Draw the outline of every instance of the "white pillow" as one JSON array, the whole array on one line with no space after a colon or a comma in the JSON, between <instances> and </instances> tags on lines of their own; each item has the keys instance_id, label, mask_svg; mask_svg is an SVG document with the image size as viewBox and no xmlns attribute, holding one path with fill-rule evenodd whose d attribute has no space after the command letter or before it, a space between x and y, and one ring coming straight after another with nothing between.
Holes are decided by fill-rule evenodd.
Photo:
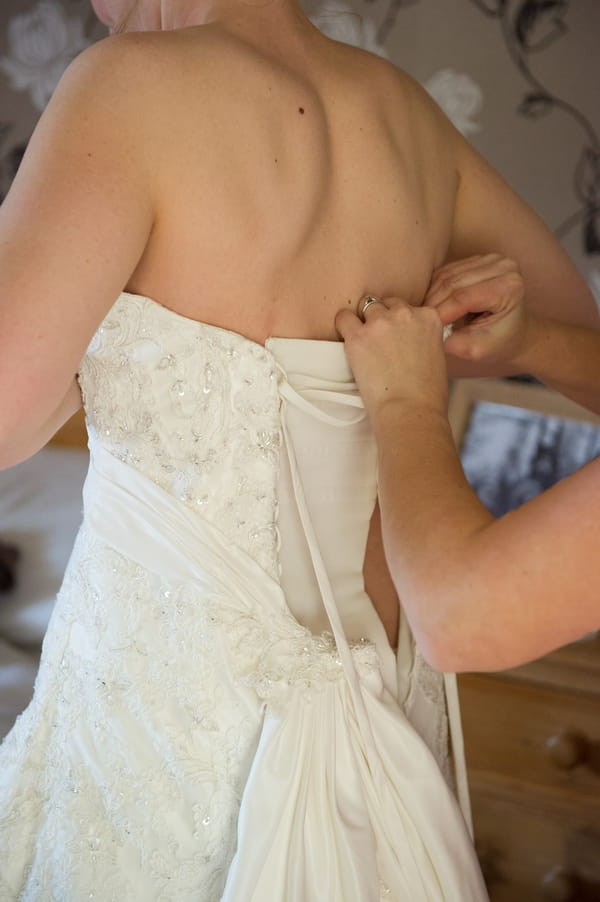
<instances>
[{"instance_id":1,"label":"white pillow","mask_svg":"<svg viewBox=\"0 0 600 902\"><path fill-rule=\"evenodd\" d=\"M0 636L19 645L29 646L41 644L82 516L82 490L89 459L88 450L48 446L26 461L0 473L0 540L18 547L21 553L17 566L15 589L0 593Z\"/></svg>"}]
</instances>

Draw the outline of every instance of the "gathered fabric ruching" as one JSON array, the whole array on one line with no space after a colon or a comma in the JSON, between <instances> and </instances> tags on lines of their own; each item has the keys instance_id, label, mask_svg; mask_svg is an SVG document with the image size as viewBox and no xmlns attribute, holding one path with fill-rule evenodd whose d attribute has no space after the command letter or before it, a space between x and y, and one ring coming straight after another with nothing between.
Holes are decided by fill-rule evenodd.
<instances>
[{"instance_id":1,"label":"gathered fabric ruching","mask_svg":"<svg viewBox=\"0 0 600 902\"><path fill-rule=\"evenodd\" d=\"M457 902L481 902L487 898L464 817L442 773L445 750L436 746L447 718L443 676L430 672L412 645L408 658L398 662L361 582L364 544L377 489L374 443L340 343L270 338L264 348L237 334L179 316L147 298L126 294L117 301L92 343L79 371L90 432L91 463L84 493L84 519L46 637L34 698L0 749L0 899L33 902L135 902ZM417 724L426 710L434 723Z\"/></svg>"}]
</instances>

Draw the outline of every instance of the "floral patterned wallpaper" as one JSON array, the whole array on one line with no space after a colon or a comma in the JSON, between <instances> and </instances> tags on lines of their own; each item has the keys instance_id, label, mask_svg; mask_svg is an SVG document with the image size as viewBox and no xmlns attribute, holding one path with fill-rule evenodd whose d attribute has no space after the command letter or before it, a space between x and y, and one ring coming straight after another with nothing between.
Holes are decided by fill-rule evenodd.
<instances>
[{"instance_id":1,"label":"floral patterned wallpaper","mask_svg":"<svg viewBox=\"0 0 600 902\"><path fill-rule=\"evenodd\" d=\"M28 139L40 113L44 108L66 66L81 51L93 41L103 36L106 32L98 23L86 0L38 0L34 2L19 0L5 0L0 15L0 199L4 197L24 152Z\"/></svg>"},{"instance_id":2,"label":"floral patterned wallpaper","mask_svg":"<svg viewBox=\"0 0 600 902\"><path fill-rule=\"evenodd\" d=\"M596 53L600 27L599 0L352 0L352 8L346 0L302 0L321 29L385 55L419 79L463 133L538 211L564 244L588 280L600 304L600 106L597 101L597 87L600 83L600 54ZM85 47L105 34L86 0L4 0L0 14L0 199L5 196L37 119L68 62Z\"/></svg>"},{"instance_id":3,"label":"floral patterned wallpaper","mask_svg":"<svg viewBox=\"0 0 600 902\"><path fill-rule=\"evenodd\" d=\"M378 36L395 60L421 81L459 128L545 220L578 265L600 304L600 106L597 99L600 82L600 56L596 50L600 31L600 3L596 0L388 0L388 12L379 25Z\"/></svg>"},{"instance_id":4,"label":"floral patterned wallpaper","mask_svg":"<svg viewBox=\"0 0 600 902\"><path fill-rule=\"evenodd\" d=\"M8 23L8 35L9 53L0 60L0 66L14 89L28 92L31 101L36 110L43 111L57 82L69 61L90 43L85 34L83 18L68 14L67 9L52 0L42 0L29 11L11 18Z\"/></svg>"}]
</instances>

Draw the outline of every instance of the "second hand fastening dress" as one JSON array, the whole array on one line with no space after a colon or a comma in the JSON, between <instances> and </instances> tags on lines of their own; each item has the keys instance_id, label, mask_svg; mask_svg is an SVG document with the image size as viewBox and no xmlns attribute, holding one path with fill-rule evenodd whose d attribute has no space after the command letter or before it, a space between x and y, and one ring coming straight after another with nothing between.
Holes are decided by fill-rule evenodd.
<instances>
[{"instance_id":1,"label":"second hand fastening dress","mask_svg":"<svg viewBox=\"0 0 600 902\"><path fill-rule=\"evenodd\" d=\"M0 899L42 902L480 902L487 897L464 818L440 770L445 754L445 706L443 684L415 652L404 623L399 652L395 655L363 585L362 568L368 527L377 492L376 447L340 342L269 338L264 347L236 333L187 319L140 295L123 294L108 314L83 359L79 375L90 433L91 464L84 494L84 519L46 638L34 698L0 749Z\"/></svg>"}]
</instances>

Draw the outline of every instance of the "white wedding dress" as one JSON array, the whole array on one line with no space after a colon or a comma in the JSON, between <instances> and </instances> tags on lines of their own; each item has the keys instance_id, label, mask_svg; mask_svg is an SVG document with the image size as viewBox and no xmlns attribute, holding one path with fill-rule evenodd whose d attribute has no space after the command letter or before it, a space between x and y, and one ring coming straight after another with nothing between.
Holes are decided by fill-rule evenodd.
<instances>
[{"instance_id":1,"label":"white wedding dress","mask_svg":"<svg viewBox=\"0 0 600 902\"><path fill-rule=\"evenodd\" d=\"M446 766L446 695L452 704L456 759L462 762L452 682L427 668L403 623L399 655L394 654L363 585L362 568L367 530L376 496L375 446L341 343L271 338L264 347L233 332L193 321L138 295L123 294L108 314L81 363L80 378L90 433L91 465L84 493L84 519L45 640L34 697L0 749L0 899L4 902L437 902L476 902L487 898L465 821L440 769Z\"/></svg>"}]
</instances>

